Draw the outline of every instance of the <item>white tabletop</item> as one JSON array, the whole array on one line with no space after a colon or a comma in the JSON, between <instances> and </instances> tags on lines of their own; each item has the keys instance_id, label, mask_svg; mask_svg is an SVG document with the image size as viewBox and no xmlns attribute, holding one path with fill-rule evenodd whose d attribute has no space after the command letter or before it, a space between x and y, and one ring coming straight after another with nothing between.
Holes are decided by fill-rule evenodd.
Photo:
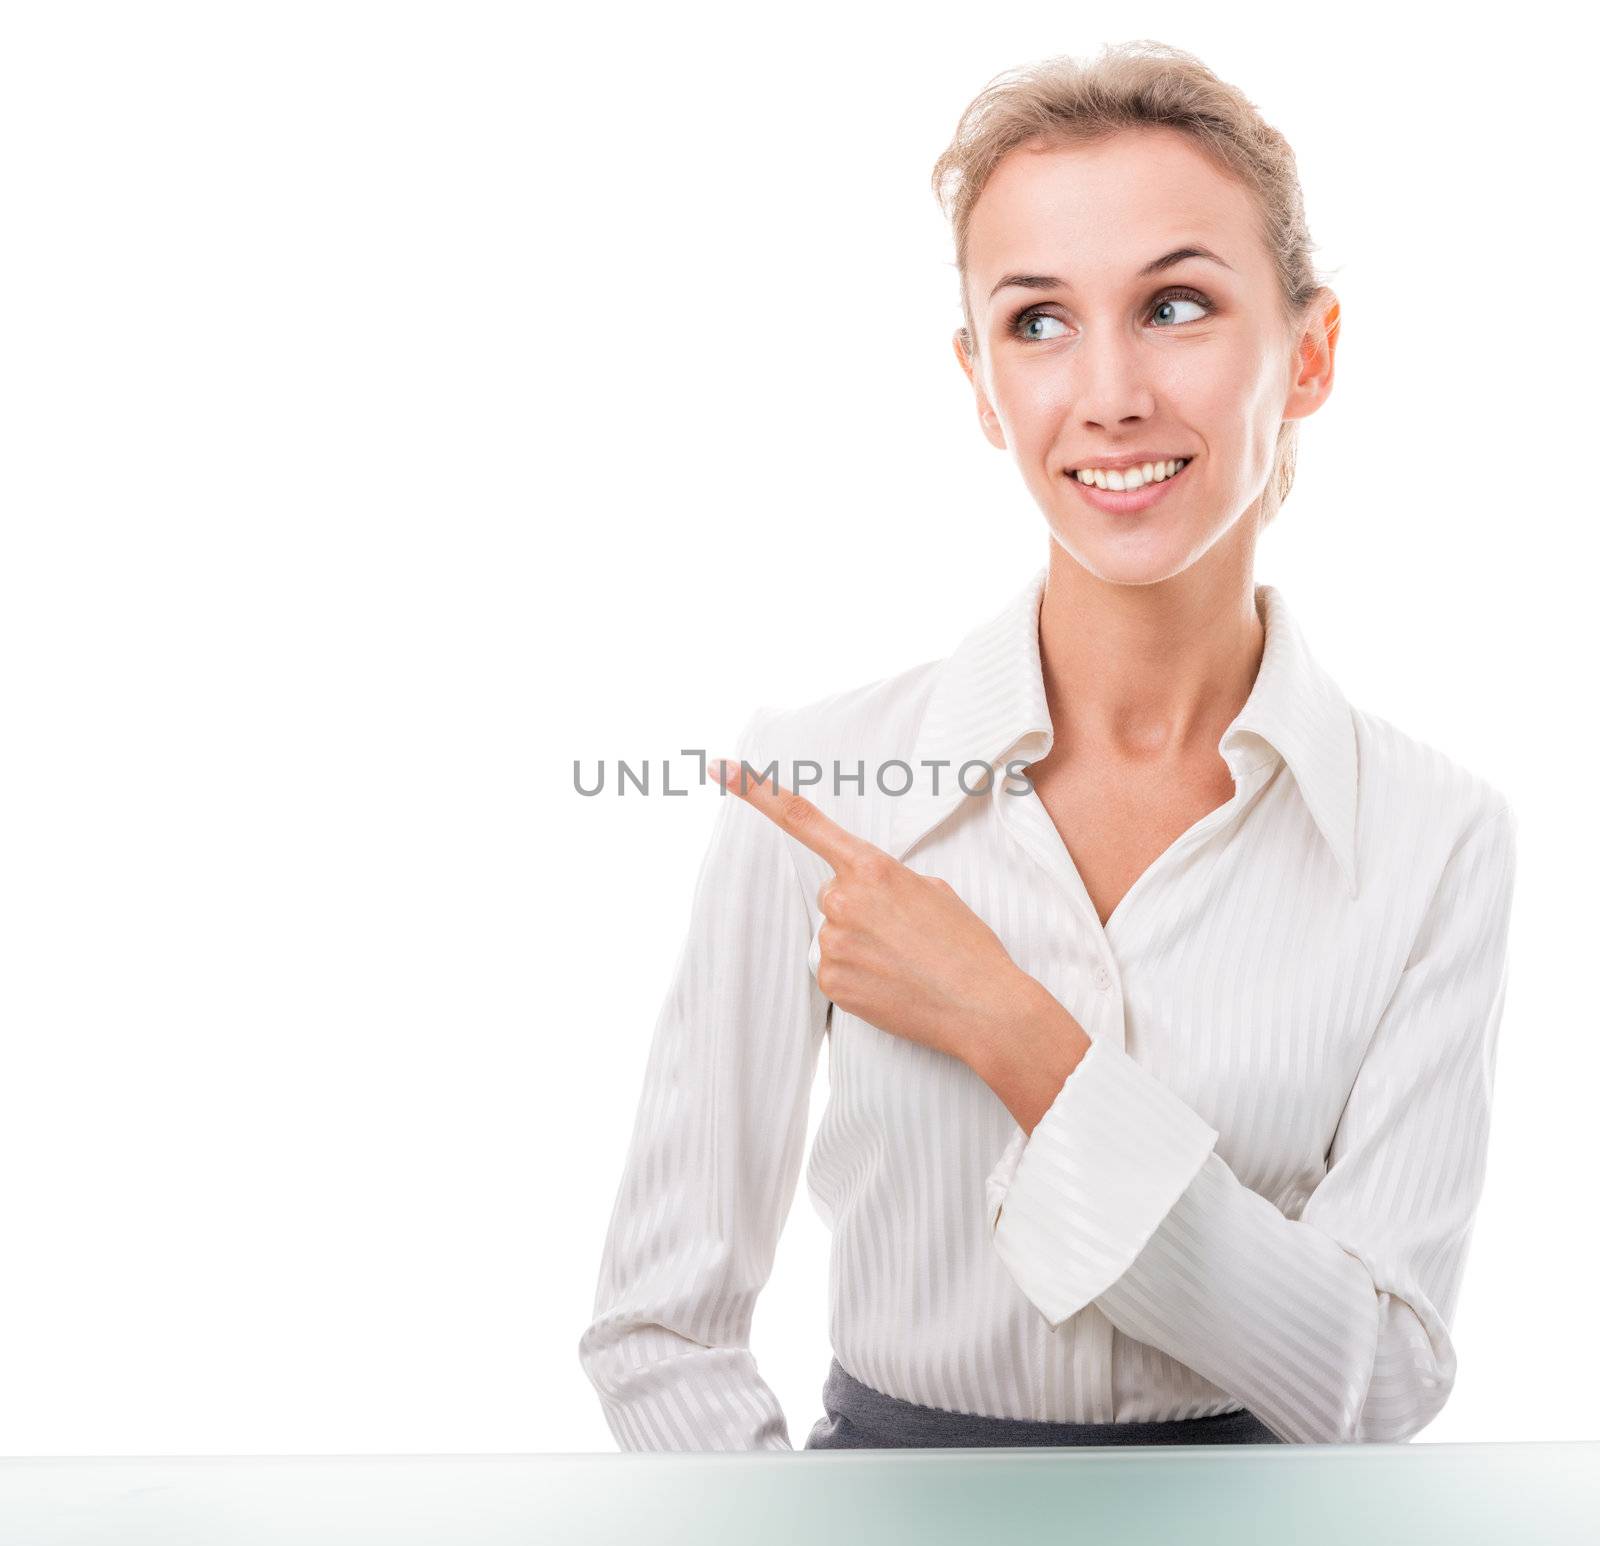
<instances>
[{"instance_id":1,"label":"white tabletop","mask_svg":"<svg viewBox=\"0 0 1600 1546\"><path fill-rule=\"evenodd\" d=\"M492 1546L647 1542L776 1546L794 1542L940 1545L945 1542L1227 1543L1314 1546L1322 1542L1449 1542L1452 1546L1591 1543L1600 1538L1600 1442L1556 1443L879 1450L766 1453L276 1457L61 1457L0 1459L0 1540L10 1546L263 1546L267 1543Z\"/></svg>"}]
</instances>

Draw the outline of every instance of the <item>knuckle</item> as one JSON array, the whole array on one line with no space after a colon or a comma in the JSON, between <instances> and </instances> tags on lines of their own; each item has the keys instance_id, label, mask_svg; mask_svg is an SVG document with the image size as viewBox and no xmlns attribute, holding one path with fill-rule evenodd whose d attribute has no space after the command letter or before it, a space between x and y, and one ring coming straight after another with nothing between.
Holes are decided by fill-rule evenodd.
<instances>
[{"instance_id":1,"label":"knuckle","mask_svg":"<svg viewBox=\"0 0 1600 1546\"><path fill-rule=\"evenodd\" d=\"M793 791L785 791L778 798L777 806L780 816L792 827L806 826L815 809L805 797Z\"/></svg>"},{"instance_id":2,"label":"knuckle","mask_svg":"<svg viewBox=\"0 0 1600 1546\"><path fill-rule=\"evenodd\" d=\"M882 884L894 873L895 865L888 855L879 850L865 855L860 863L860 871L871 883Z\"/></svg>"}]
</instances>

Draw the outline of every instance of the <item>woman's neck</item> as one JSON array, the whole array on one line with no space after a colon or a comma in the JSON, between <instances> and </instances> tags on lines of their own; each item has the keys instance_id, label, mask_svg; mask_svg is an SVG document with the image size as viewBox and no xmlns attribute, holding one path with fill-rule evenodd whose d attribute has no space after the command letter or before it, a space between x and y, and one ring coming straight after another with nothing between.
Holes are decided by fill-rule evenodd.
<instances>
[{"instance_id":1,"label":"woman's neck","mask_svg":"<svg viewBox=\"0 0 1600 1546\"><path fill-rule=\"evenodd\" d=\"M1211 752L1249 696L1259 670L1265 639L1251 563L1234 561L1224 544L1171 580L1143 585L1109 583L1088 572L1052 539L1049 571L1039 617L1040 650L1046 696L1054 731L1052 755L1148 765L1175 763Z\"/></svg>"}]
</instances>

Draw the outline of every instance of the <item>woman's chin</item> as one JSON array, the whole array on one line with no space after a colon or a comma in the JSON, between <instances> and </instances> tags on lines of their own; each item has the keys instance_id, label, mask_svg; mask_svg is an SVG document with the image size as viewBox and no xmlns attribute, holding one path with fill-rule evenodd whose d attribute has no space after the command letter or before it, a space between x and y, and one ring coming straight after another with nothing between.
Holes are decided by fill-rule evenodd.
<instances>
[{"instance_id":1,"label":"woman's chin","mask_svg":"<svg viewBox=\"0 0 1600 1546\"><path fill-rule=\"evenodd\" d=\"M1136 530L1132 525L1109 536L1104 531L1084 532L1081 522L1066 523L1058 520L1051 522L1053 540L1083 568L1109 583L1133 585L1154 584L1181 572L1193 561L1191 546L1175 539L1176 533L1144 527Z\"/></svg>"}]
</instances>

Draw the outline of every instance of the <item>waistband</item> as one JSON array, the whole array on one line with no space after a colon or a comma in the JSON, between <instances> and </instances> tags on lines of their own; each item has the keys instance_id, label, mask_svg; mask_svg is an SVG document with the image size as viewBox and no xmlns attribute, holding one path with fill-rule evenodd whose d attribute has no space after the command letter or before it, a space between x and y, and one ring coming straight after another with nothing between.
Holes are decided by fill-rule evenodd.
<instances>
[{"instance_id":1,"label":"waistband","mask_svg":"<svg viewBox=\"0 0 1600 1546\"><path fill-rule=\"evenodd\" d=\"M823 1387L825 1416L812 1427L805 1449L848 1448L997 1447L1052 1445L1121 1445L1273 1443L1284 1442L1247 1409L1195 1418L1109 1423L1074 1423L998 1417L926 1407L879 1392L851 1376L834 1358Z\"/></svg>"}]
</instances>

